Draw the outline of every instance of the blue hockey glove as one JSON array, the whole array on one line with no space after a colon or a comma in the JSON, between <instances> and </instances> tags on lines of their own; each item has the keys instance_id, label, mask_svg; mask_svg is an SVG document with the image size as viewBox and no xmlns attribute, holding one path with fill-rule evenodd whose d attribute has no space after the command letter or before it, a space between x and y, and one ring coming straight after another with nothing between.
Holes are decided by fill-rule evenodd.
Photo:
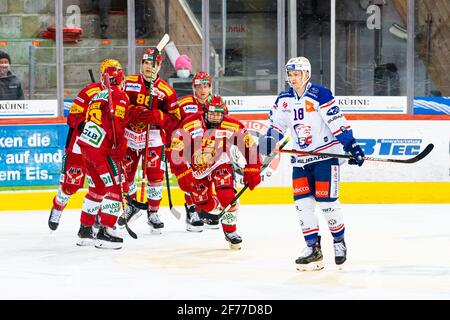
<instances>
[{"instance_id":1,"label":"blue hockey glove","mask_svg":"<svg viewBox=\"0 0 450 320\"><path fill-rule=\"evenodd\" d=\"M348 161L348 164L361 166L364 162L364 153L362 149L358 143L354 140L353 139L350 143L345 146L344 145L344 150L349 153L354 157Z\"/></svg>"},{"instance_id":2,"label":"blue hockey glove","mask_svg":"<svg viewBox=\"0 0 450 320\"><path fill-rule=\"evenodd\" d=\"M277 141L274 137L264 135L259 138L259 144L258 142L259 149L259 153L264 156L268 156L272 152L276 145Z\"/></svg>"}]
</instances>

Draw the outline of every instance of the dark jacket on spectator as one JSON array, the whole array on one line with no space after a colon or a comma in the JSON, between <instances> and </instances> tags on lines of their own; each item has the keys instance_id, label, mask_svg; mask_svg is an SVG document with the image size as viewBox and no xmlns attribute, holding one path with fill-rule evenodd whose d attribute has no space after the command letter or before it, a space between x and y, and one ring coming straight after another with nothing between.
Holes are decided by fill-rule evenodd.
<instances>
[{"instance_id":1,"label":"dark jacket on spectator","mask_svg":"<svg viewBox=\"0 0 450 320\"><path fill-rule=\"evenodd\" d=\"M6 77L2 78L0 78L0 100L22 100L24 99L24 95L21 84L20 80L14 75L9 71Z\"/></svg>"}]
</instances>

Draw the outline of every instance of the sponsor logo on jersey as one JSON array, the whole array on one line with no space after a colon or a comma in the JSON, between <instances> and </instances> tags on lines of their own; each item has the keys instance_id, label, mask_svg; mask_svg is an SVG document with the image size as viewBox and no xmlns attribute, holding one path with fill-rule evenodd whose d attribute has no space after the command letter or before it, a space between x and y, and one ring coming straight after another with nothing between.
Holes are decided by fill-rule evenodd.
<instances>
[{"instance_id":1,"label":"sponsor logo on jersey","mask_svg":"<svg viewBox=\"0 0 450 320\"><path fill-rule=\"evenodd\" d=\"M329 124L334 121L343 117L343 114L339 114L334 116L326 122L328 123Z\"/></svg>"},{"instance_id":2,"label":"sponsor logo on jersey","mask_svg":"<svg viewBox=\"0 0 450 320\"><path fill-rule=\"evenodd\" d=\"M127 91L140 92L141 90L141 84L133 83L127 83L125 87L125 91Z\"/></svg>"},{"instance_id":3,"label":"sponsor logo on jersey","mask_svg":"<svg viewBox=\"0 0 450 320\"><path fill-rule=\"evenodd\" d=\"M302 149L306 148L312 143L311 126L307 126L302 124L295 124L294 129L297 135L297 142L298 146Z\"/></svg>"},{"instance_id":4,"label":"sponsor logo on jersey","mask_svg":"<svg viewBox=\"0 0 450 320\"><path fill-rule=\"evenodd\" d=\"M84 113L84 108L81 106L80 106L74 102L73 102L70 109L69 113L72 114L80 114Z\"/></svg>"},{"instance_id":5,"label":"sponsor logo on jersey","mask_svg":"<svg viewBox=\"0 0 450 320\"><path fill-rule=\"evenodd\" d=\"M286 109L288 105L288 104L285 100L282 105L284 109Z\"/></svg>"},{"instance_id":6,"label":"sponsor logo on jersey","mask_svg":"<svg viewBox=\"0 0 450 320\"><path fill-rule=\"evenodd\" d=\"M193 139L194 138L203 136L204 132L205 131L201 128L197 129L196 129L190 132L190 133Z\"/></svg>"},{"instance_id":7,"label":"sponsor logo on jersey","mask_svg":"<svg viewBox=\"0 0 450 320\"><path fill-rule=\"evenodd\" d=\"M231 131L225 130L216 130L215 133L215 137L218 138L229 138L231 137L233 133Z\"/></svg>"},{"instance_id":8,"label":"sponsor logo on jersey","mask_svg":"<svg viewBox=\"0 0 450 320\"><path fill-rule=\"evenodd\" d=\"M338 106L334 106L332 107L328 110L326 114L329 116L335 115L339 113L340 111L339 107Z\"/></svg>"},{"instance_id":9,"label":"sponsor logo on jersey","mask_svg":"<svg viewBox=\"0 0 450 320\"><path fill-rule=\"evenodd\" d=\"M299 178L295 178L293 181L293 188L294 196L302 195L307 194L311 192L311 190L309 186L308 181L306 177L303 177Z\"/></svg>"},{"instance_id":10,"label":"sponsor logo on jersey","mask_svg":"<svg viewBox=\"0 0 450 320\"><path fill-rule=\"evenodd\" d=\"M121 106L117 105L116 108L115 112L115 116L119 117L123 119L125 116L125 108Z\"/></svg>"},{"instance_id":11,"label":"sponsor logo on jersey","mask_svg":"<svg viewBox=\"0 0 450 320\"><path fill-rule=\"evenodd\" d=\"M183 107L184 112L189 113L196 113L198 110L198 106L196 105L188 105Z\"/></svg>"},{"instance_id":12,"label":"sponsor logo on jersey","mask_svg":"<svg viewBox=\"0 0 450 320\"><path fill-rule=\"evenodd\" d=\"M85 100L78 96L77 96L75 100L77 100L81 102L82 103L86 102L85 101Z\"/></svg>"},{"instance_id":13,"label":"sponsor logo on jersey","mask_svg":"<svg viewBox=\"0 0 450 320\"><path fill-rule=\"evenodd\" d=\"M316 188L315 197L320 198L328 198L329 196L329 192L330 182L328 181L316 181L315 186Z\"/></svg>"}]
</instances>

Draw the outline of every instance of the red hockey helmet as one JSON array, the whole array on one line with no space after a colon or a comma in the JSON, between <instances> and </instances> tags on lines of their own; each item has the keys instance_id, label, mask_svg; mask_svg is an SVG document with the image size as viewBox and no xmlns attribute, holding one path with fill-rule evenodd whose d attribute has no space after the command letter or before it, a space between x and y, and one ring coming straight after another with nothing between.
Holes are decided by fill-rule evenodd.
<instances>
[{"instance_id":1,"label":"red hockey helmet","mask_svg":"<svg viewBox=\"0 0 450 320\"><path fill-rule=\"evenodd\" d=\"M206 72L200 71L196 73L193 78L192 81L193 86L201 84L210 84L208 85L212 86L212 77Z\"/></svg>"},{"instance_id":2,"label":"red hockey helmet","mask_svg":"<svg viewBox=\"0 0 450 320\"><path fill-rule=\"evenodd\" d=\"M214 127L221 123L223 121L224 115L228 113L228 109L223 100L220 96L216 95L215 96L211 96L207 101L205 105L205 120L208 127Z\"/></svg>"},{"instance_id":3,"label":"red hockey helmet","mask_svg":"<svg viewBox=\"0 0 450 320\"><path fill-rule=\"evenodd\" d=\"M154 47L150 47L144 52L141 63L148 60L152 62L155 56L155 52L158 50ZM163 61L161 53L158 53L156 56L156 63L161 65L162 59Z\"/></svg>"},{"instance_id":4,"label":"red hockey helmet","mask_svg":"<svg viewBox=\"0 0 450 320\"><path fill-rule=\"evenodd\" d=\"M110 59L108 58L103 60L99 70L100 72L100 76L101 76L106 72L106 68L109 67L117 67L120 69L122 69L122 67L119 61L114 59Z\"/></svg>"},{"instance_id":5,"label":"red hockey helmet","mask_svg":"<svg viewBox=\"0 0 450 320\"><path fill-rule=\"evenodd\" d=\"M123 69L117 66L107 66L104 74L107 74L109 78L109 81L111 85L120 85L123 83L124 79L124 73ZM102 78L102 84L103 82L103 76Z\"/></svg>"}]
</instances>

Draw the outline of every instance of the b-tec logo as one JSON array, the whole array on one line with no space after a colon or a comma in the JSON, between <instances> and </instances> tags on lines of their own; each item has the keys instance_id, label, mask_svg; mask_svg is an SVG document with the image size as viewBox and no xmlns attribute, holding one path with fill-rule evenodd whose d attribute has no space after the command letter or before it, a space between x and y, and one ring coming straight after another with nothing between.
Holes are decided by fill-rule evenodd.
<instances>
[{"instance_id":1,"label":"b-tec logo","mask_svg":"<svg viewBox=\"0 0 450 320\"><path fill-rule=\"evenodd\" d=\"M419 154L422 142L422 139L355 139L360 145L366 155L371 155L376 153L379 155L415 155Z\"/></svg>"}]
</instances>

